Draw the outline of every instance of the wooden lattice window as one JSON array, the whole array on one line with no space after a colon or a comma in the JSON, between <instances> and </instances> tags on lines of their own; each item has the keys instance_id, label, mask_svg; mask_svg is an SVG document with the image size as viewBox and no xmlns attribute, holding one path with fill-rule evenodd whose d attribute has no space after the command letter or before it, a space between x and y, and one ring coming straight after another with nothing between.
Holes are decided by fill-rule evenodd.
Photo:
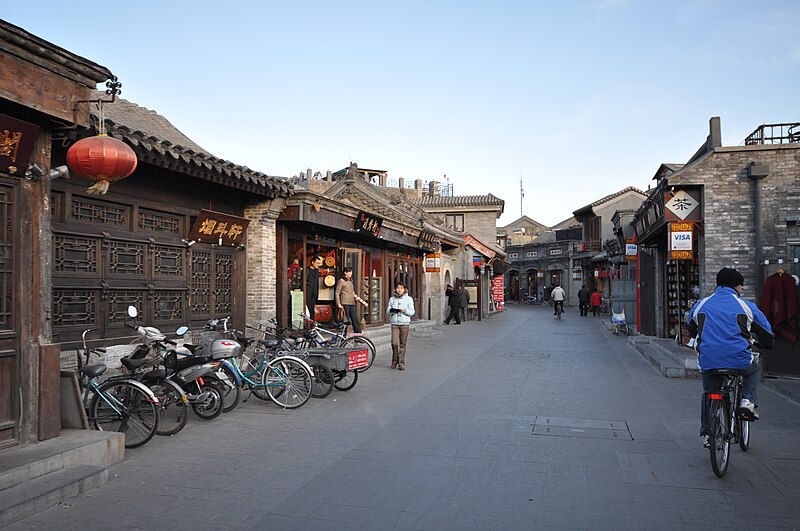
<instances>
[{"instance_id":1,"label":"wooden lattice window","mask_svg":"<svg viewBox=\"0 0 800 531\"><path fill-rule=\"evenodd\" d=\"M210 316L211 304L211 252L192 251L191 262L192 269L191 274L192 280L190 293L191 309L194 315Z\"/></svg>"},{"instance_id":2,"label":"wooden lattice window","mask_svg":"<svg viewBox=\"0 0 800 531\"><path fill-rule=\"evenodd\" d=\"M91 290L54 290L53 295L53 326L57 327L76 326L88 327L97 324L98 296L98 292Z\"/></svg>"},{"instance_id":3,"label":"wooden lattice window","mask_svg":"<svg viewBox=\"0 0 800 531\"><path fill-rule=\"evenodd\" d=\"M93 274L97 272L98 252L99 245L97 239L74 236L57 235L54 235L54 271L58 273L82 273Z\"/></svg>"},{"instance_id":4,"label":"wooden lattice window","mask_svg":"<svg viewBox=\"0 0 800 531\"><path fill-rule=\"evenodd\" d=\"M143 244L112 240L108 244L108 273L112 275L133 275L142 276L145 274L144 267L145 245Z\"/></svg>"},{"instance_id":5,"label":"wooden lattice window","mask_svg":"<svg viewBox=\"0 0 800 531\"><path fill-rule=\"evenodd\" d=\"M170 214L152 210L140 208L138 218L138 229L175 234L182 234L182 217Z\"/></svg>"},{"instance_id":6,"label":"wooden lattice window","mask_svg":"<svg viewBox=\"0 0 800 531\"><path fill-rule=\"evenodd\" d=\"M106 202L96 202L85 198L73 197L72 202L72 216L73 220L82 222L102 224L118 227L129 227L129 213L130 209L120 205L117 205Z\"/></svg>"},{"instance_id":7,"label":"wooden lattice window","mask_svg":"<svg viewBox=\"0 0 800 531\"><path fill-rule=\"evenodd\" d=\"M182 277L184 274L184 250L180 248L156 245L153 250L153 271L154 275L159 276Z\"/></svg>"}]
</instances>

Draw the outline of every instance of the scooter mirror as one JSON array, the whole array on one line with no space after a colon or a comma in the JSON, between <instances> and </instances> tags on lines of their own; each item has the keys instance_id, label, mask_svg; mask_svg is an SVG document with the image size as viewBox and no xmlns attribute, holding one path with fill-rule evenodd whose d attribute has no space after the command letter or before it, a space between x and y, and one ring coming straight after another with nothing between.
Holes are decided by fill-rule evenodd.
<instances>
[{"instance_id":1,"label":"scooter mirror","mask_svg":"<svg viewBox=\"0 0 800 531\"><path fill-rule=\"evenodd\" d=\"M134 318L138 316L138 310L133 306L129 306L127 311L128 315L132 318Z\"/></svg>"},{"instance_id":2,"label":"scooter mirror","mask_svg":"<svg viewBox=\"0 0 800 531\"><path fill-rule=\"evenodd\" d=\"M176 330L176 334L177 336L181 336L185 335L188 331L189 330L187 326L181 326Z\"/></svg>"}]
</instances>

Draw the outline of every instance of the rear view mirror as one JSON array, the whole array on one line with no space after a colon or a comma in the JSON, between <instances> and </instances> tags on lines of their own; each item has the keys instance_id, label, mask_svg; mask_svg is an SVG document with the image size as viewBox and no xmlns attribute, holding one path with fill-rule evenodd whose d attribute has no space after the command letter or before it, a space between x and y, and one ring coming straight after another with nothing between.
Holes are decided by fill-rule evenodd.
<instances>
[{"instance_id":1,"label":"rear view mirror","mask_svg":"<svg viewBox=\"0 0 800 531\"><path fill-rule=\"evenodd\" d=\"M187 326L181 326L176 330L176 334L177 336L181 336L185 335L188 331L189 330Z\"/></svg>"},{"instance_id":2,"label":"rear view mirror","mask_svg":"<svg viewBox=\"0 0 800 531\"><path fill-rule=\"evenodd\" d=\"M138 310L133 306L129 306L127 311L128 315L132 318L134 318L138 316Z\"/></svg>"}]
</instances>

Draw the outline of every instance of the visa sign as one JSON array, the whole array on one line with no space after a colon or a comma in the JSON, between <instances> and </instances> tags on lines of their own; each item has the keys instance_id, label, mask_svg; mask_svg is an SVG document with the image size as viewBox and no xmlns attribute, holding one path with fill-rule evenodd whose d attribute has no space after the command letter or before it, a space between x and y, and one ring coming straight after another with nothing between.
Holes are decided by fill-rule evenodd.
<instances>
[{"instance_id":1,"label":"visa sign","mask_svg":"<svg viewBox=\"0 0 800 531\"><path fill-rule=\"evenodd\" d=\"M675 251L690 251L693 249L692 232L671 232L671 241L670 250Z\"/></svg>"}]
</instances>

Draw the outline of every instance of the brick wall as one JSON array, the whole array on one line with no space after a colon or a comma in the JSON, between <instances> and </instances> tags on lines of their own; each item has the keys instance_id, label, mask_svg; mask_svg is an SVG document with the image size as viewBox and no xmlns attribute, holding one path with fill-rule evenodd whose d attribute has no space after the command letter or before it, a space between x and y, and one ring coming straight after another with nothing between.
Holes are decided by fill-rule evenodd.
<instances>
[{"instance_id":1,"label":"brick wall","mask_svg":"<svg viewBox=\"0 0 800 531\"><path fill-rule=\"evenodd\" d=\"M276 220L279 213L273 209L273 202L265 202L245 208L245 217L251 220L247 233L247 285L246 308L246 323L251 324L271 318L276 316L276 281L277 277L276 254Z\"/></svg>"},{"instance_id":2,"label":"brick wall","mask_svg":"<svg viewBox=\"0 0 800 531\"><path fill-rule=\"evenodd\" d=\"M751 299L756 297L754 286L756 279L754 201L755 183L748 176L748 167L752 161L768 165L770 174L761 181L762 191L762 214L763 258L768 259L786 256L791 237L785 220L786 216L796 216L800 210L800 146L796 144L769 146L743 146L736 148L720 148L690 169L670 179L670 185L691 184L703 185L703 206L704 236L700 242L701 294L708 295L715 288L715 273L724 266L735 266L745 277L745 297ZM772 272L768 268L765 277Z\"/></svg>"}]
</instances>

